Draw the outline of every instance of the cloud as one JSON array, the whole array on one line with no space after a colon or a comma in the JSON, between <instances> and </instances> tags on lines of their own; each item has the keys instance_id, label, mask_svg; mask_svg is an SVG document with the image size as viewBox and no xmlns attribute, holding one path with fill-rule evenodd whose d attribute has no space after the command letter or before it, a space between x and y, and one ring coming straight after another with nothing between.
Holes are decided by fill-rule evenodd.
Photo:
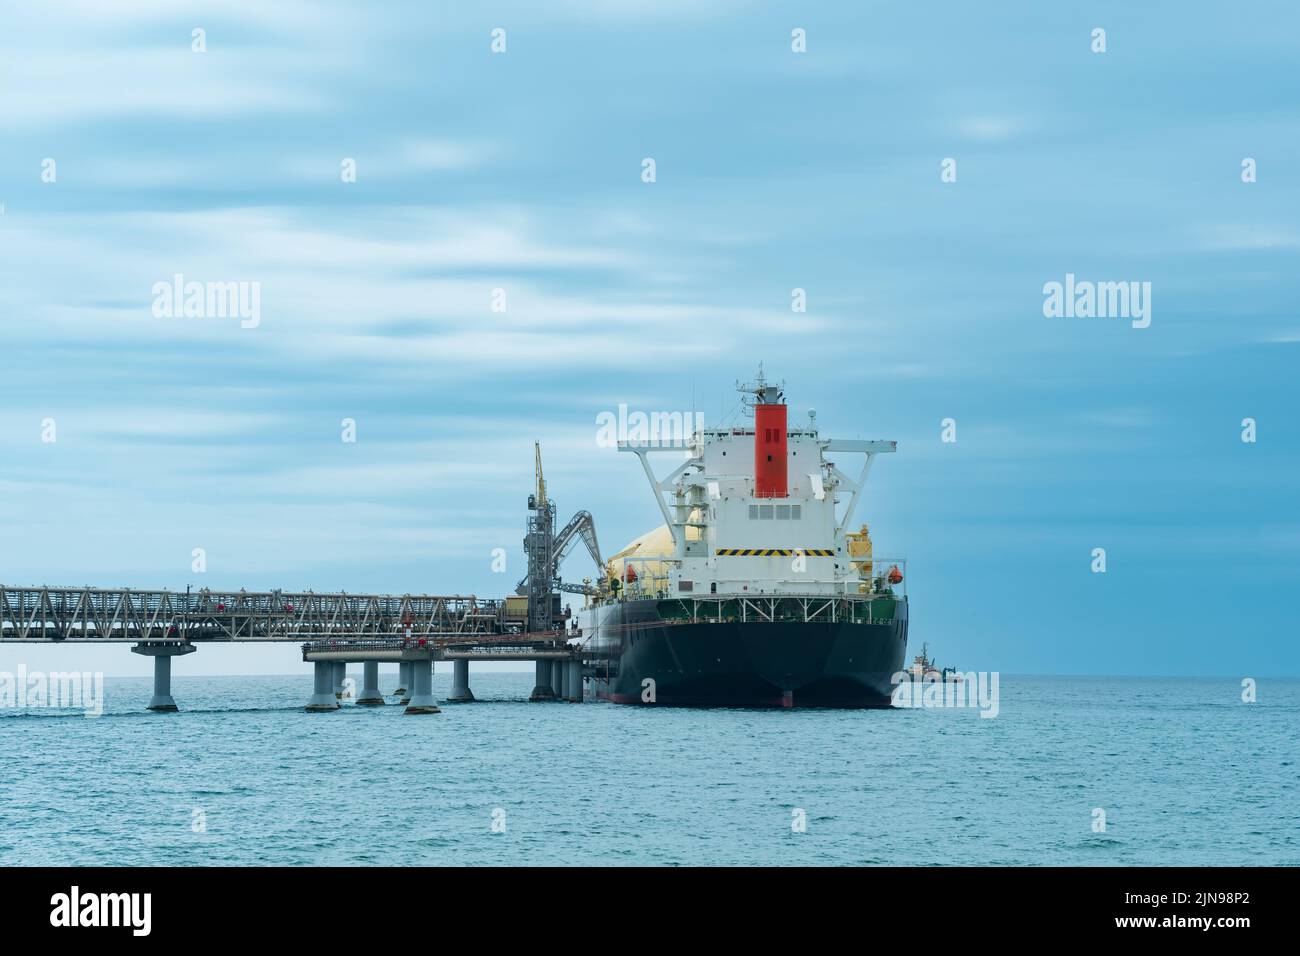
<instances>
[{"instance_id":1,"label":"cloud","mask_svg":"<svg viewBox=\"0 0 1300 956\"><path fill-rule=\"evenodd\" d=\"M324 71L323 58L308 52L281 51L272 56L254 50L232 50L219 56L191 54L187 35L173 48L131 48L85 51L73 54L18 52L6 64L10 85L0 103L0 121L10 127L66 125L89 122L98 123L137 118L151 122L160 145L167 142L169 120L211 120L257 113L321 112L330 106L330 99L312 77Z\"/></svg>"},{"instance_id":2,"label":"cloud","mask_svg":"<svg viewBox=\"0 0 1300 956\"><path fill-rule=\"evenodd\" d=\"M1007 115L984 114L964 116L953 125L956 134L965 138L985 143L1005 142L1014 138L1026 128L1024 119Z\"/></svg>"},{"instance_id":3,"label":"cloud","mask_svg":"<svg viewBox=\"0 0 1300 956\"><path fill-rule=\"evenodd\" d=\"M480 169L496 159L501 151L498 145L484 141L441 139L421 139L400 142L396 144L366 140L349 147L345 157L355 160L357 182L366 184L399 181L432 173L446 173ZM283 175L298 181L339 183L343 153L337 156L325 156L320 151L291 158L280 163Z\"/></svg>"},{"instance_id":4,"label":"cloud","mask_svg":"<svg viewBox=\"0 0 1300 956\"><path fill-rule=\"evenodd\" d=\"M789 336L792 348L807 347L820 334L884 326L878 322L826 308L795 316L782 296L766 306L748 301L710 301L708 289L677 291L670 299L657 292L654 274L675 268L678 253L670 243L629 248L591 240L571 213L559 229L553 220L518 207L347 209L325 220L307 211L273 207L174 212L69 214L14 221L14 256L0 269L12 277L0 296L29 321L15 324L16 338L43 345L53 335L78 341L188 348L200 363L206 349L220 347L226 359L244 363L269 355L382 364L455 376L473 368L529 368L541 361L562 367L571 363L576 349L608 368L632 368L724 353L729 336ZM260 282L261 324L244 330L237 319L155 317L151 310L155 282L173 282L178 273L185 282ZM505 311L492 311L495 289L504 289ZM66 263L76 263L78 282L67 282Z\"/></svg>"},{"instance_id":5,"label":"cloud","mask_svg":"<svg viewBox=\"0 0 1300 956\"><path fill-rule=\"evenodd\" d=\"M32 409L25 415L11 409L0 415L0 432L14 434L27 430L36 435L42 417L55 417L58 438L66 441L87 440L112 442L123 439L196 439L245 435L271 427L282 421L281 416L266 413L167 408L154 405L140 405L105 407L101 404L87 405L75 399L68 399L44 410Z\"/></svg>"},{"instance_id":6,"label":"cloud","mask_svg":"<svg viewBox=\"0 0 1300 956\"><path fill-rule=\"evenodd\" d=\"M1200 228L1198 246L1201 250L1217 252L1230 251L1268 251L1300 248L1300 234L1291 228L1265 224L1226 224Z\"/></svg>"},{"instance_id":7,"label":"cloud","mask_svg":"<svg viewBox=\"0 0 1300 956\"><path fill-rule=\"evenodd\" d=\"M1129 407L1079 412L1075 417L1078 421L1091 425L1097 425L1107 428L1118 428L1127 429L1151 427L1161 423L1162 419L1151 409L1136 407Z\"/></svg>"},{"instance_id":8,"label":"cloud","mask_svg":"<svg viewBox=\"0 0 1300 956\"><path fill-rule=\"evenodd\" d=\"M593 18L623 20L673 20L718 19L732 16L754 5L753 0L714 0L708 3L702 3L695 0L558 0L546 7L547 13L585 20Z\"/></svg>"}]
</instances>

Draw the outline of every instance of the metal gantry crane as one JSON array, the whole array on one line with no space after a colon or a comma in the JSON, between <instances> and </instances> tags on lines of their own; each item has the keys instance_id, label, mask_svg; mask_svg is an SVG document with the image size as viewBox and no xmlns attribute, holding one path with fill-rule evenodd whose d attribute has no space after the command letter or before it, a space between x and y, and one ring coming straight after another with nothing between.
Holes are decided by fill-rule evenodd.
<instances>
[{"instance_id":1,"label":"metal gantry crane","mask_svg":"<svg viewBox=\"0 0 1300 956\"><path fill-rule=\"evenodd\" d=\"M582 540L598 569L603 573L603 565L592 515L585 510L577 512L559 532L555 532L556 506L547 496L539 442L535 444L536 489L528 500L529 515L524 545L529 572L518 584L516 593L528 596L528 630L534 632L551 630L560 616L559 592L593 595L598 592L590 584L565 584L560 578L560 566L578 540Z\"/></svg>"}]
</instances>

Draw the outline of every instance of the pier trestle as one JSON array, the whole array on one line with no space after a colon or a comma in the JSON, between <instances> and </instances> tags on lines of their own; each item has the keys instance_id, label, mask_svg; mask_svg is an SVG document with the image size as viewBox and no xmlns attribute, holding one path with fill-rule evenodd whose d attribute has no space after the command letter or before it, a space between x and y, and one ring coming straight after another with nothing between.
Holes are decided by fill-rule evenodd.
<instances>
[{"instance_id":1,"label":"pier trestle","mask_svg":"<svg viewBox=\"0 0 1300 956\"><path fill-rule=\"evenodd\" d=\"M371 705L384 703L378 688L378 664L396 662L399 666L399 692L410 695L400 699L408 715L440 713L432 688L433 664L438 661L453 662L452 687L446 701L459 703L476 701L469 683L469 661L533 661L536 666L536 682L529 700L563 700L580 703L583 699L583 647L553 640L520 640L518 636L494 636L478 640L409 641L391 640L323 641L302 644L303 660L316 666L316 688L307 708L309 712L339 709L333 691L342 691L342 670L349 661L363 664L363 687L355 703ZM333 706L325 706L327 696Z\"/></svg>"},{"instance_id":2,"label":"pier trestle","mask_svg":"<svg viewBox=\"0 0 1300 956\"><path fill-rule=\"evenodd\" d=\"M317 661L314 665L314 691L305 709L309 712L331 712L339 709L340 705L334 693L334 663L330 661Z\"/></svg>"},{"instance_id":3,"label":"pier trestle","mask_svg":"<svg viewBox=\"0 0 1300 956\"><path fill-rule=\"evenodd\" d=\"M192 643L164 642L144 642L131 647L132 652L154 658L154 687L153 694L147 709L156 712L177 712L178 708L171 693L170 681L171 675L171 657L192 653L198 649Z\"/></svg>"}]
</instances>

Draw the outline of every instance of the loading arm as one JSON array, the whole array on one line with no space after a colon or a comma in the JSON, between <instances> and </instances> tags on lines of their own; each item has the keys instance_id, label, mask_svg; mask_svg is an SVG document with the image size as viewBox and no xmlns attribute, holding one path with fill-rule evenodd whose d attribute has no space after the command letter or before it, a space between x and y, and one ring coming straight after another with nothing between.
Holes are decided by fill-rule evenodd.
<instances>
[{"instance_id":1,"label":"loading arm","mask_svg":"<svg viewBox=\"0 0 1300 956\"><path fill-rule=\"evenodd\" d=\"M550 574L552 581L559 580L559 568L577 540L581 537L599 572L604 575L604 564L601 557L592 515L584 510L576 513L562 529L554 536L552 548L552 559ZM581 585L568 585L560 584L559 590L575 593L596 593L594 589L583 590ZM525 593L528 578L526 574L520 581L517 587L517 593Z\"/></svg>"},{"instance_id":2,"label":"loading arm","mask_svg":"<svg viewBox=\"0 0 1300 956\"><path fill-rule=\"evenodd\" d=\"M553 576L558 577L560 566L579 536L582 540L598 569L603 573L604 566L598 544L593 518L589 512L584 510L576 513L564 527L556 534L553 553Z\"/></svg>"}]
</instances>

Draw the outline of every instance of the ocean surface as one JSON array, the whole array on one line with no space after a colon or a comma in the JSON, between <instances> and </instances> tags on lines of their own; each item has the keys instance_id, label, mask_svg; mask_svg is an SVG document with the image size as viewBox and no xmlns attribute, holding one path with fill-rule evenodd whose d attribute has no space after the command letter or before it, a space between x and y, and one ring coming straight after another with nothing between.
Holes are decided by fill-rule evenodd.
<instances>
[{"instance_id":1,"label":"ocean surface","mask_svg":"<svg viewBox=\"0 0 1300 956\"><path fill-rule=\"evenodd\" d=\"M999 715L989 720L971 708L850 711L688 710L606 704L527 703L531 674L471 673L478 704L444 705L442 714L405 718L399 705L305 714L312 677L174 677L178 714L146 713L151 679L108 679L102 718L44 710L0 710L0 864L324 864L337 865L554 864L1048 864L1259 865L1300 863L1300 680L1259 680L1257 703L1243 704L1238 680L1001 677ZM447 693L451 675L438 673L434 693ZM395 688L396 670L380 674L382 690ZM1105 813L1105 832L1094 832L1097 807Z\"/></svg>"}]
</instances>

